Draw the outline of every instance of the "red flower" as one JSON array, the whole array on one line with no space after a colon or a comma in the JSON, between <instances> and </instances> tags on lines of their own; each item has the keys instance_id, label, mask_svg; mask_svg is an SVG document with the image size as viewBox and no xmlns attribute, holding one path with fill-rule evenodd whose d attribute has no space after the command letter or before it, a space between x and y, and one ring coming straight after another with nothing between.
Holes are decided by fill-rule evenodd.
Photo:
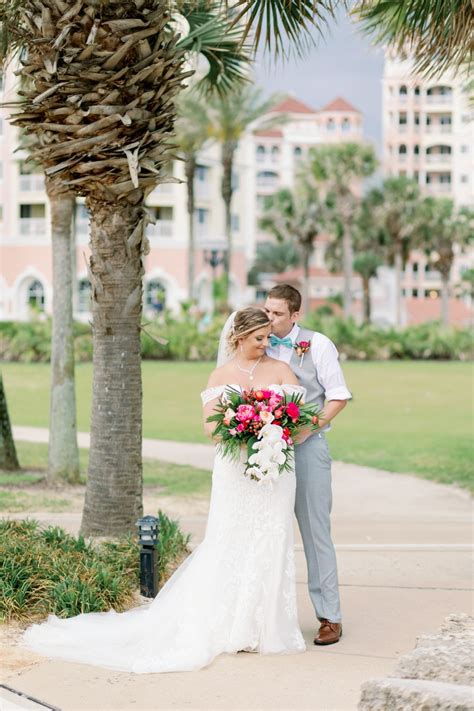
<instances>
[{"instance_id":1,"label":"red flower","mask_svg":"<svg viewBox=\"0 0 474 711\"><path fill-rule=\"evenodd\" d=\"M310 342L308 341L301 341L297 344L300 348L305 349L306 349L310 347Z\"/></svg>"},{"instance_id":2,"label":"red flower","mask_svg":"<svg viewBox=\"0 0 474 711\"><path fill-rule=\"evenodd\" d=\"M269 399L273 394L272 391L268 390L261 390L262 394L265 399Z\"/></svg>"},{"instance_id":3,"label":"red flower","mask_svg":"<svg viewBox=\"0 0 474 711\"><path fill-rule=\"evenodd\" d=\"M293 420L297 420L300 415L300 410L298 406L293 402L289 402L286 407L286 411L289 417Z\"/></svg>"}]
</instances>

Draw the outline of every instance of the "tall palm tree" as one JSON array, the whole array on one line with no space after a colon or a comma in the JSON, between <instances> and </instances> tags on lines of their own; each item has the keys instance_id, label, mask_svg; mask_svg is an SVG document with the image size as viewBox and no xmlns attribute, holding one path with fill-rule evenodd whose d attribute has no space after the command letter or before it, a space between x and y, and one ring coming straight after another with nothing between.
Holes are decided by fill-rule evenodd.
<instances>
[{"instance_id":1,"label":"tall palm tree","mask_svg":"<svg viewBox=\"0 0 474 711\"><path fill-rule=\"evenodd\" d=\"M232 216L232 197L234 192L233 175L234 171L235 155L239 142L249 126L269 113L278 101L276 95L264 99L262 90L253 86L243 85L224 95L216 96L210 103L208 113L209 124L208 129L208 135L221 145L221 162L222 170L221 193L225 209L226 265L226 299L228 303L230 278L233 262ZM265 128L284 121L285 117L277 117L265 122Z\"/></svg>"},{"instance_id":2,"label":"tall palm tree","mask_svg":"<svg viewBox=\"0 0 474 711\"><path fill-rule=\"evenodd\" d=\"M20 466L12 433L10 420L2 374L0 373L0 469L11 471L18 471Z\"/></svg>"},{"instance_id":3,"label":"tall palm tree","mask_svg":"<svg viewBox=\"0 0 474 711\"><path fill-rule=\"evenodd\" d=\"M359 200L354 191L354 183L365 177L369 176L375 171L377 160L372 146L353 143L344 144L323 146L312 149L309 154L308 163L301 167L307 179L312 179L324 187L331 199L334 209L333 213L336 232L342 236L342 243L344 283L344 317L351 317L352 303L353 237L353 225L357 211Z\"/></svg>"},{"instance_id":4,"label":"tall palm tree","mask_svg":"<svg viewBox=\"0 0 474 711\"><path fill-rule=\"evenodd\" d=\"M375 218L370 200L363 197L355 218L353 235L354 239L353 247L354 251L353 270L361 277L362 283L363 318L365 323L370 323L372 314L370 287L371 280L377 276L378 269L386 261L387 256L380 228ZM332 271L341 271L343 264L343 257L341 239L334 239L328 246L325 253L325 259Z\"/></svg>"},{"instance_id":5,"label":"tall palm tree","mask_svg":"<svg viewBox=\"0 0 474 711\"><path fill-rule=\"evenodd\" d=\"M254 285L258 285L259 281L259 275L263 273L281 273L290 268L298 266L301 261L301 255L297 247L293 241L284 241L280 242L262 242L257 244L254 262L248 274L248 283Z\"/></svg>"},{"instance_id":6,"label":"tall palm tree","mask_svg":"<svg viewBox=\"0 0 474 711\"><path fill-rule=\"evenodd\" d=\"M53 297L49 433L48 458L48 481L52 483L58 481L67 481L71 483L78 483L80 478L79 453L77 441L74 350L73 315L72 297L73 289L73 251L75 246L71 227L75 205L75 196L72 190L63 187L48 178L44 181L51 209L51 234L53 259L52 268ZM1 36L1 57L8 58L9 48L12 38L7 29L2 27ZM24 131L20 138L20 147L28 151L28 136ZM22 79L23 88L29 79L25 75Z\"/></svg>"},{"instance_id":7,"label":"tall palm tree","mask_svg":"<svg viewBox=\"0 0 474 711\"><path fill-rule=\"evenodd\" d=\"M109 535L133 529L137 517L142 513L142 465L141 461L142 397L140 362L140 323L142 308L142 258L148 247L144 233L147 217L144 203L149 192L166 179L163 174L172 154L176 99L189 73L185 64L188 51L203 51L209 63L208 77L219 92L243 77L247 57L242 52L242 33L238 18L233 13L230 28L228 3L199 0L161 3L156 0L79 0L73 4L60 0L12 0L0 4L0 21L26 50L21 70L31 78L31 87L25 90L15 116L16 123L25 127L36 142L30 152L58 187L69 186L76 195L84 196L91 215L91 254L89 274L92 288L94 366L90 457L85 505L81 529L84 534ZM300 48L320 21L318 11L326 5L332 11L338 1L287 3L245 0L238 2L248 31L255 26L254 43L258 43L263 21L268 45L280 47L286 35ZM187 30L179 20L178 12L186 14Z\"/></svg>"},{"instance_id":8,"label":"tall palm tree","mask_svg":"<svg viewBox=\"0 0 474 711\"><path fill-rule=\"evenodd\" d=\"M474 212L468 208L457 209L451 199L428 197L421 203L419 230L417 237L418 244L425 252L431 265L440 273L442 285L441 294L441 313L442 321L445 326L449 326L450 276L457 249L462 251L474 238Z\"/></svg>"},{"instance_id":9,"label":"tall palm tree","mask_svg":"<svg viewBox=\"0 0 474 711\"><path fill-rule=\"evenodd\" d=\"M388 260L395 268L396 294L396 324L400 327L402 318L402 291L401 284L402 272L414 245L414 241L419 229L421 197L418 185L416 181L402 176L389 178L384 181L382 187L373 190L368 194L367 199L382 233L382 238L387 248Z\"/></svg>"},{"instance_id":10,"label":"tall palm tree","mask_svg":"<svg viewBox=\"0 0 474 711\"><path fill-rule=\"evenodd\" d=\"M184 168L186 180L187 196L188 230L188 300L194 299L195 277L195 178L199 151L201 150L208 139L208 127L207 114L202 102L196 92L188 91L180 95L177 103L178 107L178 117L175 127L176 141L180 155L184 162Z\"/></svg>"},{"instance_id":11,"label":"tall palm tree","mask_svg":"<svg viewBox=\"0 0 474 711\"><path fill-rule=\"evenodd\" d=\"M284 189L267 198L263 216L260 221L260 227L274 235L279 242L294 241L300 252L303 265L303 287L302 291L303 311L307 313L309 304L310 262L314 249L314 242L325 226L327 210L325 203L315 191L308 190L306 186L297 184L294 190Z\"/></svg>"},{"instance_id":12,"label":"tall palm tree","mask_svg":"<svg viewBox=\"0 0 474 711\"><path fill-rule=\"evenodd\" d=\"M430 0L360 0L354 12L361 21L366 32L374 37L380 45L394 47L402 56L408 51L414 55L416 72L431 74L441 73L450 68L457 70L461 68L468 70L471 63L474 44L471 0Z\"/></svg>"}]
</instances>

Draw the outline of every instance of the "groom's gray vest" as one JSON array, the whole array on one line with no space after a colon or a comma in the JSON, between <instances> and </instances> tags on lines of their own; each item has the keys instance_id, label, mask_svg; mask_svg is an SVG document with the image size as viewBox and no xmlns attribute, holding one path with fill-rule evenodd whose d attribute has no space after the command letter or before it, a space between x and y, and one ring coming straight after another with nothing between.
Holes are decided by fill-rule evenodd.
<instances>
[{"instance_id":1,"label":"groom's gray vest","mask_svg":"<svg viewBox=\"0 0 474 711\"><path fill-rule=\"evenodd\" d=\"M297 355L296 350L294 348L289 365L302 386L306 389L307 393L305 401L309 403L316 403L321 411L325 401L325 391L318 379L316 369L312 358L311 349L305 353L301 365L301 357ZM300 327L296 342L305 341L311 341L315 334L314 331Z\"/></svg>"}]
</instances>

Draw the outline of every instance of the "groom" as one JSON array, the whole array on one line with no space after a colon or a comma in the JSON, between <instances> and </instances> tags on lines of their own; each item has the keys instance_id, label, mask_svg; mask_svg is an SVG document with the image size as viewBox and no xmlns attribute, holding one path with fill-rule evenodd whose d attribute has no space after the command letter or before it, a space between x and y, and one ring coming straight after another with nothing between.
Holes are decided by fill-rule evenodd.
<instances>
[{"instance_id":1,"label":"groom","mask_svg":"<svg viewBox=\"0 0 474 711\"><path fill-rule=\"evenodd\" d=\"M272 334L267 352L269 356L287 362L303 387L307 390L306 402L317 403L324 416L320 422L321 429L295 448L295 458L297 485L295 511L303 541L308 570L309 593L320 625L313 642L317 645L326 645L338 643L342 633L336 557L330 531L330 514L332 501L331 484L331 460L324 432L330 428L329 423L345 406L351 395L346 385L338 359L338 353L332 341L322 334L298 326L297 321L300 315L301 295L297 289L285 283L271 288L264 307L272 323ZM303 346L297 347L303 342L308 342Z\"/></svg>"}]
</instances>

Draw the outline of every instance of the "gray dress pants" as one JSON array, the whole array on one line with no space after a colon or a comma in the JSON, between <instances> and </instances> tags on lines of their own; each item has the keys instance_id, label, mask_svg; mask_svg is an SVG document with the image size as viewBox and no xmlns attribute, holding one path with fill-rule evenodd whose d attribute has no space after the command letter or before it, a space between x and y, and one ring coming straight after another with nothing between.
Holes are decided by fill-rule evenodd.
<instances>
[{"instance_id":1,"label":"gray dress pants","mask_svg":"<svg viewBox=\"0 0 474 711\"><path fill-rule=\"evenodd\" d=\"M295 449L295 463L297 484L296 491L295 511L303 541L304 550L307 563L309 593L318 619L327 619L333 622L340 622L341 618L336 557L331 537L330 515L332 503L331 472L331 460L327 442L323 433L313 435Z\"/></svg>"}]
</instances>

